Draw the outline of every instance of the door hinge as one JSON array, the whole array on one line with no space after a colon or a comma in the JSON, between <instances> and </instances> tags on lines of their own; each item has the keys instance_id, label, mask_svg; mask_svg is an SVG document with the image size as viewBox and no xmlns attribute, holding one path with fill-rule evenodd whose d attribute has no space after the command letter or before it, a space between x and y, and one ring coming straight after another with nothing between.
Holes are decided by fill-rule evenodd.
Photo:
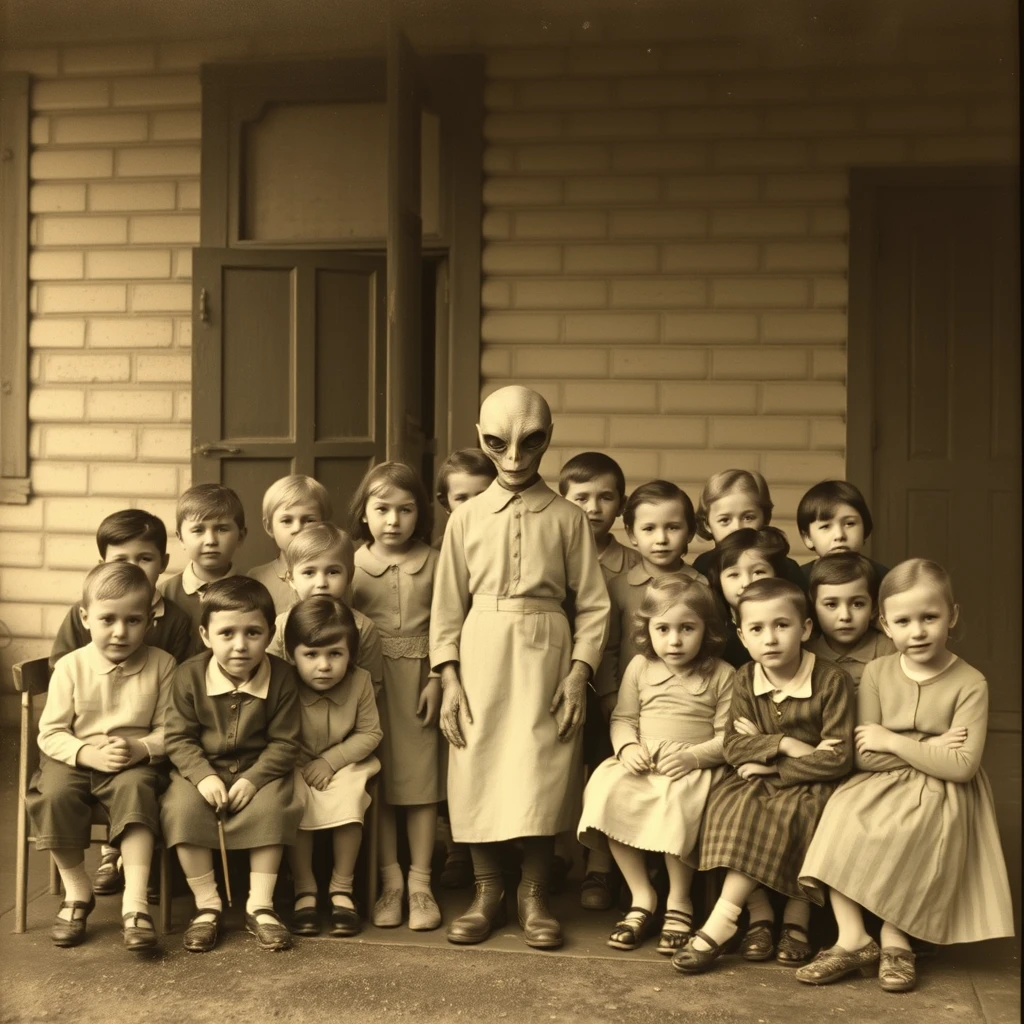
<instances>
[{"instance_id":1,"label":"door hinge","mask_svg":"<svg viewBox=\"0 0 1024 1024\"><path fill-rule=\"evenodd\" d=\"M205 324L210 323L210 316L208 306L208 300L207 291L204 286L200 291L198 302L198 316L200 321Z\"/></svg>"}]
</instances>

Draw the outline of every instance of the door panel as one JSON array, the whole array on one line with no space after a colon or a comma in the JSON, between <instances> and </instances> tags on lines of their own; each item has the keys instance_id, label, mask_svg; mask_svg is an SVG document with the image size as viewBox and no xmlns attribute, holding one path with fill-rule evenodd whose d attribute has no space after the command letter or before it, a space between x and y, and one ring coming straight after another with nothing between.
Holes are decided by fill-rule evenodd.
<instances>
[{"instance_id":1,"label":"door panel","mask_svg":"<svg viewBox=\"0 0 1024 1024\"><path fill-rule=\"evenodd\" d=\"M237 490L245 505L250 530L241 567L269 560L277 553L259 525L263 491L275 480L291 473L305 473L323 479L338 513L346 509L353 489L371 462L385 458L385 259L381 256L317 252L196 249L194 253L193 438L193 480L221 482Z\"/></svg>"}]
</instances>

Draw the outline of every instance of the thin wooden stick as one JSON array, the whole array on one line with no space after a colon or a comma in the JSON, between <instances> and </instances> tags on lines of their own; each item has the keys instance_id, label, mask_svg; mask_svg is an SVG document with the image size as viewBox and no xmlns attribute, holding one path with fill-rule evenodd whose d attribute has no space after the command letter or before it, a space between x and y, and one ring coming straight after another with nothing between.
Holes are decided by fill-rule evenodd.
<instances>
[{"instance_id":1,"label":"thin wooden stick","mask_svg":"<svg viewBox=\"0 0 1024 1024\"><path fill-rule=\"evenodd\" d=\"M217 818L218 834L228 906L232 907L233 905L230 882L224 826L223 816L223 812L217 812Z\"/></svg>"}]
</instances>

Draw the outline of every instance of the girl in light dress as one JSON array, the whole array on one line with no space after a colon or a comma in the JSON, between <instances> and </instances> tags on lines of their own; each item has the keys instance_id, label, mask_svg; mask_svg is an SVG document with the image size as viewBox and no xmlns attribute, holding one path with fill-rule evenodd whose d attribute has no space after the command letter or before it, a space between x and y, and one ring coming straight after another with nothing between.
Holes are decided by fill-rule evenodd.
<instances>
[{"instance_id":1,"label":"girl in light dress","mask_svg":"<svg viewBox=\"0 0 1024 1024\"><path fill-rule=\"evenodd\" d=\"M696 864L694 855L707 796L724 763L723 737L730 706L733 670L717 657L724 644L724 627L713 595L702 582L671 575L650 582L635 618L633 639L639 651L627 668L611 718L611 741L616 754L596 767L588 783L578 832L580 841L593 850L610 849L631 892L631 907L608 938L608 946L628 951L640 946L651 930L657 895L648 878L644 850L664 854L670 885L658 952L670 956L687 940L692 929L691 883Z\"/></svg>"},{"instance_id":2,"label":"girl in light dress","mask_svg":"<svg viewBox=\"0 0 1024 1024\"><path fill-rule=\"evenodd\" d=\"M352 591L353 606L374 621L380 636L384 660L384 685L378 701L384 738L381 745L383 796L379 810L379 843L382 890L371 917L377 927L395 927L401 924L403 896L408 889L409 927L413 930L433 930L441 925L441 914L431 889L431 861L436 834L438 801L441 797L439 712L440 679L430 673L428 633L438 551L430 546L433 510L422 483L411 466L389 461L371 468L360 484L350 506L353 538L366 543L356 551ZM394 807L404 807L411 863L406 881L397 860L397 830Z\"/></svg>"},{"instance_id":3,"label":"girl in light dress","mask_svg":"<svg viewBox=\"0 0 1024 1024\"><path fill-rule=\"evenodd\" d=\"M970 942L1013 935L1012 905L989 782L981 766L987 728L988 688L984 677L946 648L959 614L948 573L936 563L920 558L902 562L886 575L879 590L880 622L899 652L868 663L858 693L855 773L833 794L823 814L800 871L800 883L809 893L829 895L839 929L837 943L796 972L798 980L816 985L832 982L856 970L877 975L883 991L900 992L914 988L916 973L909 937L939 944ZM880 946L865 931L862 906L883 920Z\"/></svg>"},{"instance_id":4,"label":"girl in light dress","mask_svg":"<svg viewBox=\"0 0 1024 1024\"><path fill-rule=\"evenodd\" d=\"M363 819L370 802L366 785L381 767L373 753L382 737L370 673L356 664L359 650L359 631L351 610L339 600L325 595L309 597L291 608L283 642L300 678L299 697L301 716L300 752L296 773L296 788L303 795L304 811L295 844L287 850L295 885L295 906L290 930L299 935L316 935L321 931L313 866L313 832L330 829L334 856L329 892L331 936L352 936L362 929L353 899L353 876L362 836Z\"/></svg>"}]
</instances>

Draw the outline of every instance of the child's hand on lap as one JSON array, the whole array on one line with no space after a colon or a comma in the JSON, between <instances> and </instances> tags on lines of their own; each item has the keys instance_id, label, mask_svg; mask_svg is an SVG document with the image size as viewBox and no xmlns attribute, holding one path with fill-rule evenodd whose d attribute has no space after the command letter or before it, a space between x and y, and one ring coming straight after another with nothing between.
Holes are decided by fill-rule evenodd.
<instances>
[{"instance_id":1,"label":"child's hand on lap","mask_svg":"<svg viewBox=\"0 0 1024 1024\"><path fill-rule=\"evenodd\" d=\"M301 770L302 775L307 784L313 789L322 790L326 789L334 775L334 771L326 760L322 758L316 758L304 766Z\"/></svg>"},{"instance_id":2,"label":"child's hand on lap","mask_svg":"<svg viewBox=\"0 0 1024 1024\"><path fill-rule=\"evenodd\" d=\"M115 736L109 737L108 748L120 755L125 757L124 767L129 767L139 763L149 757L148 749L138 740Z\"/></svg>"},{"instance_id":3,"label":"child's hand on lap","mask_svg":"<svg viewBox=\"0 0 1024 1024\"><path fill-rule=\"evenodd\" d=\"M645 773L653 768L650 756L644 744L639 742L629 744L619 752L619 760L631 773L639 775Z\"/></svg>"},{"instance_id":4,"label":"child's hand on lap","mask_svg":"<svg viewBox=\"0 0 1024 1024\"><path fill-rule=\"evenodd\" d=\"M422 719L421 724L423 728L437 726L441 702L441 689L440 678L436 676L431 676L420 693L416 715Z\"/></svg>"},{"instance_id":5,"label":"child's hand on lap","mask_svg":"<svg viewBox=\"0 0 1024 1024\"><path fill-rule=\"evenodd\" d=\"M859 753L874 752L879 753L890 752L890 741L893 735L891 731L876 723L858 725L854 730L856 746Z\"/></svg>"},{"instance_id":6,"label":"child's hand on lap","mask_svg":"<svg viewBox=\"0 0 1024 1024\"><path fill-rule=\"evenodd\" d=\"M228 804L228 791L223 781L215 773L205 777L197 784L197 788L205 800L218 812Z\"/></svg>"},{"instance_id":7,"label":"child's hand on lap","mask_svg":"<svg viewBox=\"0 0 1024 1024\"><path fill-rule=\"evenodd\" d=\"M98 748L91 745L83 746L78 752L77 765L106 773L117 773L127 766L128 761L127 754L120 748L110 743Z\"/></svg>"},{"instance_id":8,"label":"child's hand on lap","mask_svg":"<svg viewBox=\"0 0 1024 1024\"><path fill-rule=\"evenodd\" d=\"M677 751L660 757L656 768L657 772L673 779L679 779L697 768L695 756L685 751Z\"/></svg>"},{"instance_id":9,"label":"child's hand on lap","mask_svg":"<svg viewBox=\"0 0 1024 1024\"><path fill-rule=\"evenodd\" d=\"M925 744L938 746L950 749L958 749L963 746L966 740L968 731L966 727L953 728L942 734L925 738L922 742Z\"/></svg>"},{"instance_id":10,"label":"child's hand on lap","mask_svg":"<svg viewBox=\"0 0 1024 1024\"><path fill-rule=\"evenodd\" d=\"M776 774L776 769L769 765L765 765L754 762L747 762L737 768L737 774L745 780L750 781L757 777L763 776L767 776Z\"/></svg>"},{"instance_id":11,"label":"child's hand on lap","mask_svg":"<svg viewBox=\"0 0 1024 1024\"><path fill-rule=\"evenodd\" d=\"M229 810L236 813L248 805L255 795L257 790L253 783L246 779L238 778L232 785L227 793L227 798Z\"/></svg>"}]
</instances>

